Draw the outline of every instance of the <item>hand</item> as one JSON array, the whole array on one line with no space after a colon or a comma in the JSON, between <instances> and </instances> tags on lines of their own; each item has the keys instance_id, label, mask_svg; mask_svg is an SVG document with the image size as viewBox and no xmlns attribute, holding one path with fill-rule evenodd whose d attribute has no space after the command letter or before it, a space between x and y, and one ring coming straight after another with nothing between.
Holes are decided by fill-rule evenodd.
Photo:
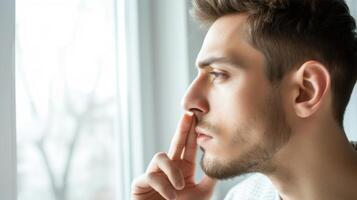
<instances>
[{"instance_id":1,"label":"hand","mask_svg":"<svg viewBox=\"0 0 357 200\"><path fill-rule=\"evenodd\" d=\"M196 121L192 112L186 112L179 122L176 132L171 142L169 154L161 152L156 154L151 161L145 173L133 181L132 186L132 191L131 196L132 200L162 200L166 199L187 200L201 200L210 199L216 182L217 181L205 175L198 185L194 180L195 168L195 161L197 150L197 145L196 140L197 136L195 131Z\"/></svg>"}]
</instances>

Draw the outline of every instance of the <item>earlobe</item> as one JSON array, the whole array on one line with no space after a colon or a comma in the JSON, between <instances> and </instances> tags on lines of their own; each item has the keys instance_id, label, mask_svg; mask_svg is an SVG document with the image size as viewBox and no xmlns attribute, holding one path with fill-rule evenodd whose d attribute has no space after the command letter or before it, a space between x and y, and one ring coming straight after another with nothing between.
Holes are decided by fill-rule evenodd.
<instances>
[{"instance_id":1,"label":"earlobe","mask_svg":"<svg viewBox=\"0 0 357 200\"><path fill-rule=\"evenodd\" d=\"M308 61L301 66L298 70L295 75L296 87L297 93L296 91L296 96L294 99L294 108L297 115L302 118L306 118L310 116L316 112L320 107L324 99L326 93L330 87L330 77L329 73L325 67L321 63L314 61Z\"/></svg>"}]
</instances>

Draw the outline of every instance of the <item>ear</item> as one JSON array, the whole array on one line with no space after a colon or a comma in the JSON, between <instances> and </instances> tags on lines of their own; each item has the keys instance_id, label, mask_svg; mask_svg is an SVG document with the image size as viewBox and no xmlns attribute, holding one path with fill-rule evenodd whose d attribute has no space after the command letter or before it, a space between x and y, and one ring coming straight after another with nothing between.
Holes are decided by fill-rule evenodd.
<instances>
[{"instance_id":1,"label":"ear","mask_svg":"<svg viewBox=\"0 0 357 200\"><path fill-rule=\"evenodd\" d=\"M310 116L316 112L320 107L324 99L325 95L330 88L330 75L328 71L325 66L320 63L316 61L308 61L303 64L298 70L295 75L294 80L295 80L294 85L294 108L297 115L302 118L306 118Z\"/></svg>"}]
</instances>

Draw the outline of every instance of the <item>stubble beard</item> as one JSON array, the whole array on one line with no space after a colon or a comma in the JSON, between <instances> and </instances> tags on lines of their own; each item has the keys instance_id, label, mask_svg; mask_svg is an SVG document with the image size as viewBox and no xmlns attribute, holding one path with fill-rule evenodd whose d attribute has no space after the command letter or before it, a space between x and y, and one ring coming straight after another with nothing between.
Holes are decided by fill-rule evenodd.
<instances>
[{"instance_id":1,"label":"stubble beard","mask_svg":"<svg viewBox=\"0 0 357 200\"><path fill-rule=\"evenodd\" d=\"M290 128L286 122L284 112L280 104L281 99L279 94L272 95L268 97L261 109L260 118L257 120L265 120L267 125L264 132L264 139L260 142L250 147L247 151L242 153L239 157L234 157L227 161L223 161L216 158L212 158L205 154L205 150L202 148L203 153L200 164L203 171L210 177L218 179L227 179L249 173L257 172L264 173L273 173L276 169L276 164L272 161L274 156L289 140L291 131ZM233 141L236 145L240 145L245 140L239 136L246 130L234 130L236 137Z\"/></svg>"}]
</instances>

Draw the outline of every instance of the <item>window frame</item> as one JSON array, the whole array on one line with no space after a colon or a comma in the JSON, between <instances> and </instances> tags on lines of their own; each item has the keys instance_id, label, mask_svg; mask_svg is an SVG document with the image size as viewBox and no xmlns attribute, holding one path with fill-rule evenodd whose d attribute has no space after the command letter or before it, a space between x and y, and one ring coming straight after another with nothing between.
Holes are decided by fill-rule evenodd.
<instances>
[{"instance_id":1,"label":"window frame","mask_svg":"<svg viewBox=\"0 0 357 200\"><path fill-rule=\"evenodd\" d=\"M1 29L0 34L0 89L1 93L0 104L0 156L1 160L0 169L0 199L4 199L13 200L17 198L16 179L17 166L16 153L16 128L15 95L15 0L2 0L0 3L0 25Z\"/></svg>"}]
</instances>

